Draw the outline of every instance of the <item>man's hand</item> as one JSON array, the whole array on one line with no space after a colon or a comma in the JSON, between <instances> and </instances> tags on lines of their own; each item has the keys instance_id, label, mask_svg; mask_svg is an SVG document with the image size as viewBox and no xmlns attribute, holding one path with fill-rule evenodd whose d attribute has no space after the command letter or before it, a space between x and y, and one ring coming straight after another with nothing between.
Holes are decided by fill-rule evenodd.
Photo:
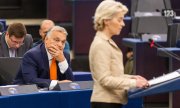
<instances>
[{"instance_id":1,"label":"man's hand","mask_svg":"<svg viewBox=\"0 0 180 108\"><path fill-rule=\"evenodd\" d=\"M63 48L57 46L57 45L52 44L48 46L48 50L51 55L58 61L61 62L65 60L65 58L63 52Z\"/></svg>"}]
</instances>

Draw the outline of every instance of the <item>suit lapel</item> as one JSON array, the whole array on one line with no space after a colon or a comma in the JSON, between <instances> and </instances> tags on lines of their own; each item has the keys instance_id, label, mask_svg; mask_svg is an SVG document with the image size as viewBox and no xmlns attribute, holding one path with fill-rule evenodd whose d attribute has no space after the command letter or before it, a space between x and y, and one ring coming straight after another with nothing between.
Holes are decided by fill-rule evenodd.
<instances>
[{"instance_id":1,"label":"suit lapel","mask_svg":"<svg viewBox=\"0 0 180 108\"><path fill-rule=\"evenodd\" d=\"M96 36L100 37L100 38L109 42L110 44L111 45L116 48L119 49L119 48L113 40L107 36L102 32L100 32L100 31L96 33Z\"/></svg>"},{"instance_id":2,"label":"suit lapel","mask_svg":"<svg viewBox=\"0 0 180 108\"><path fill-rule=\"evenodd\" d=\"M5 40L5 33L3 33L1 39L1 43L3 55L5 57L9 57L9 49Z\"/></svg>"},{"instance_id":3,"label":"suit lapel","mask_svg":"<svg viewBox=\"0 0 180 108\"><path fill-rule=\"evenodd\" d=\"M41 56L42 54L44 66L47 72L48 71L49 73L49 62L47 54L44 43L43 42L40 46L41 52ZM43 64L42 63L42 65L43 65Z\"/></svg>"},{"instance_id":4,"label":"suit lapel","mask_svg":"<svg viewBox=\"0 0 180 108\"><path fill-rule=\"evenodd\" d=\"M16 56L21 57L19 56L23 56L23 55L22 51L23 53L22 47L24 46L20 46L16 51Z\"/></svg>"},{"instance_id":5,"label":"suit lapel","mask_svg":"<svg viewBox=\"0 0 180 108\"><path fill-rule=\"evenodd\" d=\"M110 44L114 47L119 49L115 42L111 39L109 40L108 40Z\"/></svg>"}]
</instances>

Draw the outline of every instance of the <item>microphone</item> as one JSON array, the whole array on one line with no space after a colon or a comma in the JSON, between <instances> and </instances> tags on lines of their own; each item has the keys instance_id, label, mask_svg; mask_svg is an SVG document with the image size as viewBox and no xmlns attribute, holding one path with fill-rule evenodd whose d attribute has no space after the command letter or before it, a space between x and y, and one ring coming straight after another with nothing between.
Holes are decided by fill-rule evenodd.
<instances>
[{"instance_id":1,"label":"microphone","mask_svg":"<svg viewBox=\"0 0 180 108\"><path fill-rule=\"evenodd\" d=\"M154 40L153 39L149 39L151 49L153 47L155 47L154 42Z\"/></svg>"},{"instance_id":2,"label":"microphone","mask_svg":"<svg viewBox=\"0 0 180 108\"><path fill-rule=\"evenodd\" d=\"M171 57L175 58L176 60L180 61L180 56L179 56L176 54L170 51L169 51L161 45L157 43L152 39L149 39L150 47L161 48L164 50L164 54L165 53Z\"/></svg>"}]
</instances>

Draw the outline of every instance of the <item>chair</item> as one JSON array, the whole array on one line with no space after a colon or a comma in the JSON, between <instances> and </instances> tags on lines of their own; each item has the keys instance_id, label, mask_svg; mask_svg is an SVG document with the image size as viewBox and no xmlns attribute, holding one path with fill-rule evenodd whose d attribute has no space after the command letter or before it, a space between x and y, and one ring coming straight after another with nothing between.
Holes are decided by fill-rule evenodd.
<instances>
[{"instance_id":1,"label":"chair","mask_svg":"<svg viewBox=\"0 0 180 108\"><path fill-rule=\"evenodd\" d=\"M6 29L6 21L4 19L0 19L0 32L4 32Z\"/></svg>"},{"instance_id":2,"label":"chair","mask_svg":"<svg viewBox=\"0 0 180 108\"><path fill-rule=\"evenodd\" d=\"M163 9L171 9L171 1L169 0L131 0L131 16L135 16L135 13L138 12L143 12L141 13L150 12L156 12L158 13L159 12L160 14Z\"/></svg>"}]
</instances>

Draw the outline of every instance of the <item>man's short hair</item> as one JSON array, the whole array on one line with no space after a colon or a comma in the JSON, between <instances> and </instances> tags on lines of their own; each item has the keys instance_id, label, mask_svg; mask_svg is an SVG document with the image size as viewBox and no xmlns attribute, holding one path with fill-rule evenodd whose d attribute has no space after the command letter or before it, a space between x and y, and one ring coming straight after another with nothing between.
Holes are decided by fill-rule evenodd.
<instances>
[{"instance_id":1,"label":"man's short hair","mask_svg":"<svg viewBox=\"0 0 180 108\"><path fill-rule=\"evenodd\" d=\"M51 35L53 31L57 31L62 33L67 36L68 34L65 28L64 28L60 26L56 26L52 27L49 31L48 30L47 37L51 36Z\"/></svg>"},{"instance_id":2,"label":"man's short hair","mask_svg":"<svg viewBox=\"0 0 180 108\"><path fill-rule=\"evenodd\" d=\"M25 27L22 23L13 23L9 25L7 29L7 31L10 37L13 35L17 38L21 38L26 36L27 32L26 28Z\"/></svg>"}]
</instances>

